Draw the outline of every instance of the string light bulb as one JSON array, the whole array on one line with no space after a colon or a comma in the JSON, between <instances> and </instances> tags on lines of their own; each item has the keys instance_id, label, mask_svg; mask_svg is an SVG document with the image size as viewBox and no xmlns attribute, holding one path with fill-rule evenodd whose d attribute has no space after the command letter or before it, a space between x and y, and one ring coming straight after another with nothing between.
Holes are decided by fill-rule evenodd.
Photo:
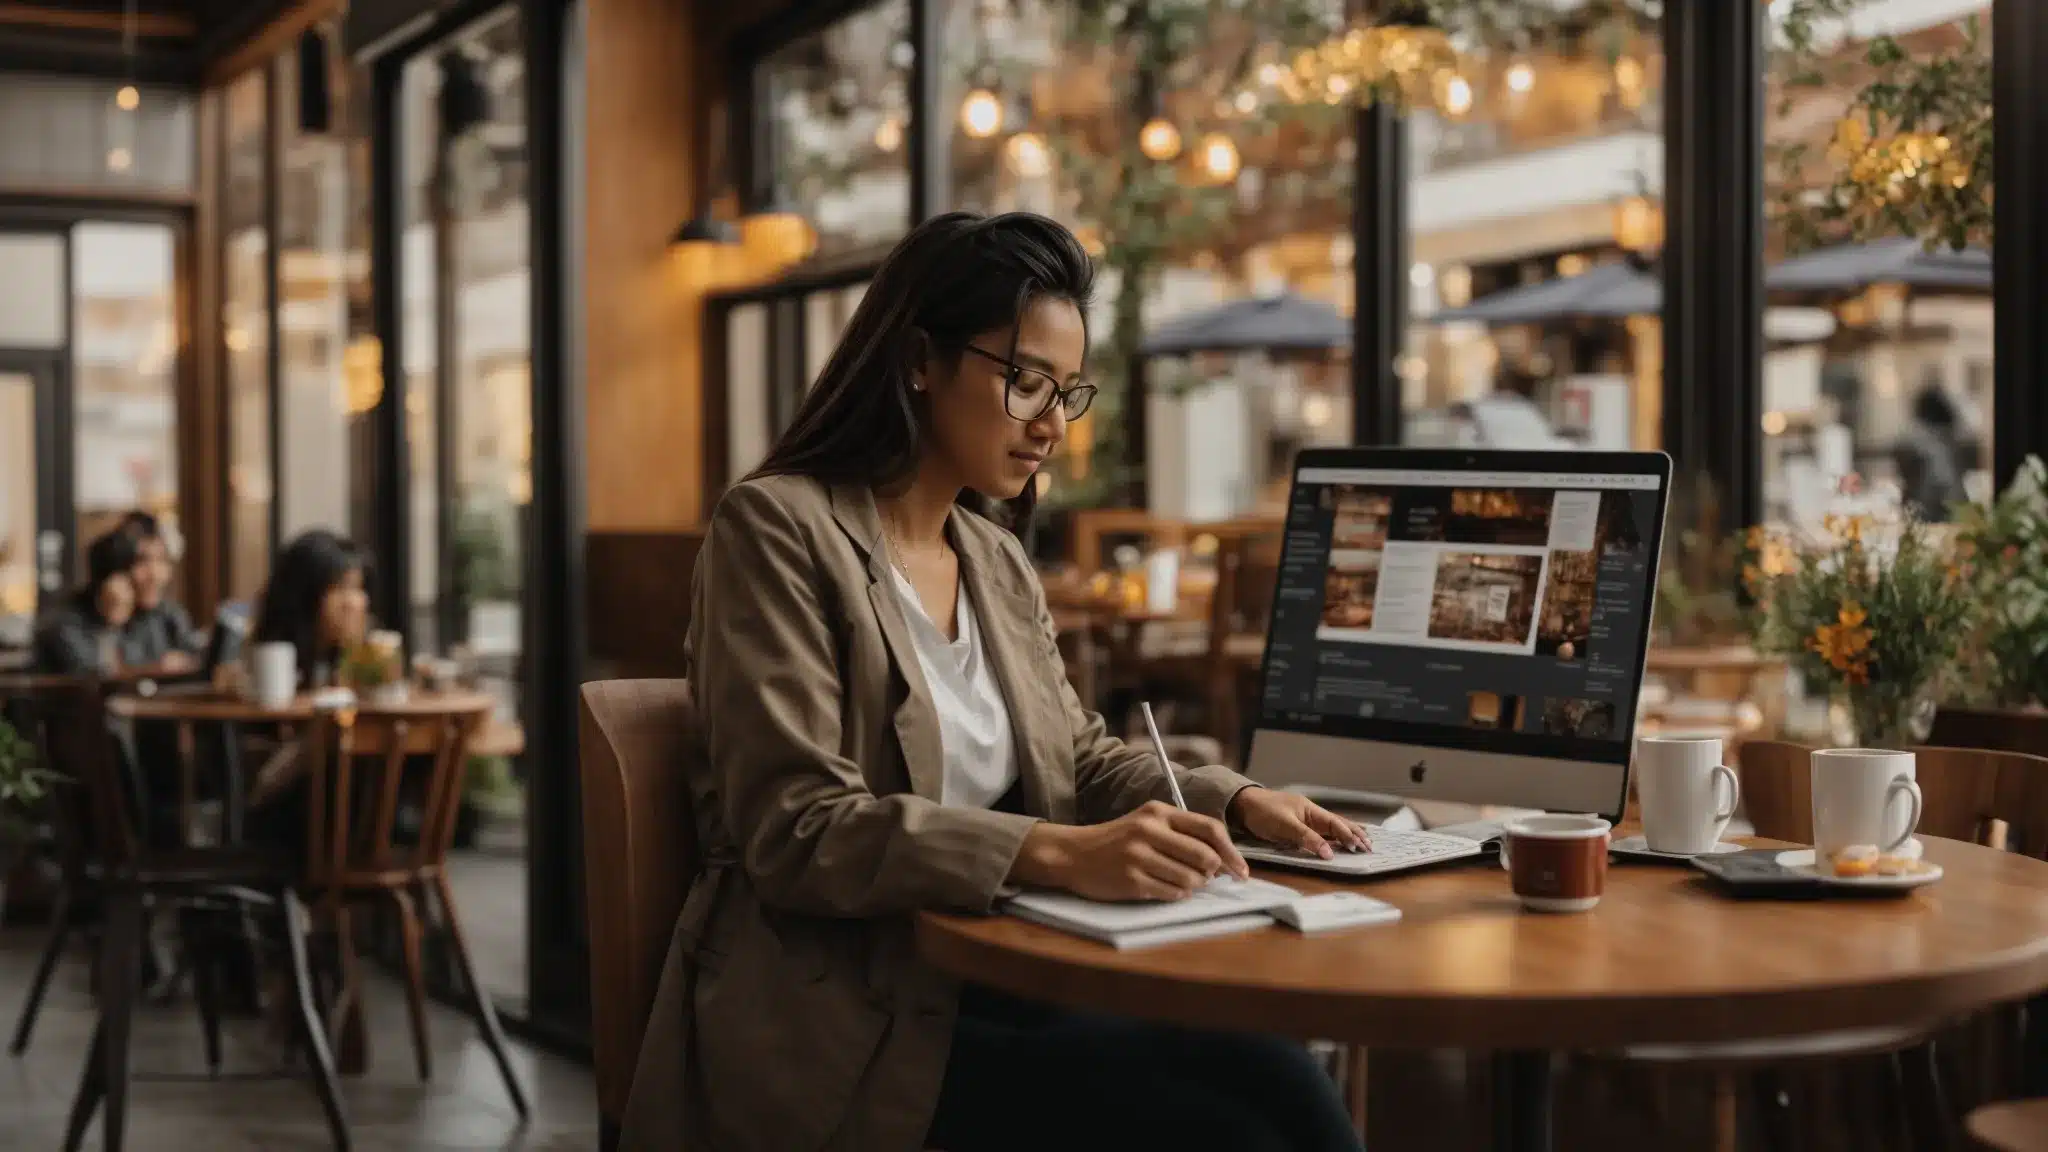
<instances>
[{"instance_id":1,"label":"string light bulb","mask_svg":"<svg viewBox=\"0 0 2048 1152\"><path fill-rule=\"evenodd\" d=\"M1453 117L1462 117L1469 113L1473 105L1474 95L1470 82L1460 75L1452 74L1445 83L1442 99L1442 106L1445 113Z\"/></svg>"},{"instance_id":2,"label":"string light bulb","mask_svg":"<svg viewBox=\"0 0 2048 1152\"><path fill-rule=\"evenodd\" d=\"M1024 131L1010 137L1006 148L1010 165L1019 176L1026 178L1042 178L1051 171L1051 155L1045 139L1036 132Z\"/></svg>"},{"instance_id":3,"label":"string light bulb","mask_svg":"<svg viewBox=\"0 0 2048 1152\"><path fill-rule=\"evenodd\" d=\"M136 86L131 84L122 86L118 91L115 100L117 107L123 111L135 111L139 106L140 100L139 91Z\"/></svg>"},{"instance_id":4,"label":"string light bulb","mask_svg":"<svg viewBox=\"0 0 2048 1152\"><path fill-rule=\"evenodd\" d=\"M883 153L894 153L903 145L904 127L902 120L894 114L886 117L877 125L874 135L874 144Z\"/></svg>"},{"instance_id":5,"label":"string light bulb","mask_svg":"<svg viewBox=\"0 0 2048 1152\"><path fill-rule=\"evenodd\" d=\"M998 133L1003 126L1004 114L1000 98L988 88L978 87L969 92L963 100L960 111L960 122L965 132L971 137L977 139L987 139Z\"/></svg>"},{"instance_id":6,"label":"string light bulb","mask_svg":"<svg viewBox=\"0 0 2048 1152\"><path fill-rule=\"evenodd\" d=\"M1241 162L1237 147L1229 137L1221 133L1210 133L1202 138L1198 151L1199 164L1203 172L1208 178L1217 183L1227 182L1238 174Z\"/></svg>"},{"instance_id":7,"label":"string light bulb","mask_svg":"<svg viewBox=\"0 0 2048 1152\"><path fill-rule=\"evenodd\" d=\"M1173 123L1162 116L1154 116L1144 124L1139 135L1140 150L1146 157L1156 162L1170 161L1180 154L1182 147L1181 133Z\"/></svg>"},{"instance_id":8,"label":"string light bulb","mask_svg":"<svg viewBox=\"0 0 2048 1152\"><path fill-rule=\"evenodd\" d=\"M1535 81L1534 68L1524 60L1514 64L1507 70L1505 81L1509 90L1517 94L1527 94L1533 89Z\"/></svg>"},{"instance_id":9,"label":"string light bulb","mask_svg":"<svg viewBox=\"0 0 2048 1152\"><path fill-rule=\"evenodd\" d=\"M131 168L133 159L130 149L123 147L116 147L109 150L106 162L109 170L115 172L126 172Z\"/></svg>"}]
</instances>

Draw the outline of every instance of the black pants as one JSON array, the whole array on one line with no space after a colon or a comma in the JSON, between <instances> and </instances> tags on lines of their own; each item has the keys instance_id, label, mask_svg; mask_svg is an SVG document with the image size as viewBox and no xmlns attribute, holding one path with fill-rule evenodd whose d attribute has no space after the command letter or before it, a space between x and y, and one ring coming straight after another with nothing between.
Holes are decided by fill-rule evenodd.
<instances>
[{"instance_id":1,"label":"black pants","mask_svg":"<svg viewBox=\"0 0 2048 1152\"><path fill-rule=\"evenodd\" d=\"M1357 1152L1361 1147L1335 1083L1300 1043L1274 1037L1206 1031L1085 1014L1029 1003L971 986L966 991L927 1146L942 1152L1111 1149L1120 1152L1149 1148L1246 1152Z\"/></svg>"}]
</instances>

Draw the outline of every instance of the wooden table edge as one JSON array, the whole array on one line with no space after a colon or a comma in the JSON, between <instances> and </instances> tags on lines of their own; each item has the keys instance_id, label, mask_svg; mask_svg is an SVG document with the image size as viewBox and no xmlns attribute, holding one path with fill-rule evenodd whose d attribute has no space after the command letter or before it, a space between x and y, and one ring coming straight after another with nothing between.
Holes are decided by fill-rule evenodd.
<instances>
[{"instance_id":1,"label":"wooden table edge","mask_svg":"<svg viewBox=\"0 0 2048 1152\"><path fill-rule=\"evenodd\" d=\"M1391 1048L1609 1050L1633 1045L1749 1041L1870 1028L1928 1028L1994 1005L2021 1001L2048 989L2048 937L1970 962L1882 979L1837 983L1822 981L1777 988L1673 994L1526 997L1419 993L1393 989L1369 994L1247 983L1224 986L1120 967L1097 966L1022 953L958 929L989 917L929 912L918 914L915 931L920 956L944 972L1012 994L1052 1002L1068 1008L1210 1028L1257 1031ZM1257 932L1293 935L1278 924ZM1034 932L1057 933L1056 929L1030 925ZM1792 1028L1756 1025L1795 1022ZM1102 957L1119 955L1103 944ZM1288 874L1268 873L1285 883Z\"/></svg>"}]
</instances>

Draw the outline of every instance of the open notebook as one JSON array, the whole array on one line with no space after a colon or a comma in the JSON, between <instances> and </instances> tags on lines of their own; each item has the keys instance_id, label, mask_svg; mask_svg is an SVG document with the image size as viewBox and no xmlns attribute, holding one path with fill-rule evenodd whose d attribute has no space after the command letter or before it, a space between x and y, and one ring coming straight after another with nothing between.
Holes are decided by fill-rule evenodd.
<instances>
[{"instance_id":1,"label":"open notebook","mask_svg":"<svg viewBox=\"0 0 2048 1152\"><path fill-rule=\"evenodd\" d=\"M1107 943L1122 950L1246 931L1274 923L1271 911L1300 898L1295 889L1260 879L1239 880L1221 875L1184 900L1169 902L1119 903L1100 902L1065 893L1035 892L1018 895L1005 903L1004 910L1015 916Z\"/></svg>"}]
</instances>

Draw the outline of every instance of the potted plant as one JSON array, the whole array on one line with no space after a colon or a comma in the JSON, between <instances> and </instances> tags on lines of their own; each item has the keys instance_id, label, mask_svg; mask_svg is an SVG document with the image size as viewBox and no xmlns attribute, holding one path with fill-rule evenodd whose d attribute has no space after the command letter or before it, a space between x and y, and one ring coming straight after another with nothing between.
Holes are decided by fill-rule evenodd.
<instances>
[{"instance_id":1,"label":"potted plant","mask_svg":"<svg viewBox=\"0 0 2048 1152\"><path fill-rule=\"evenodd\" d=\"M2048 467L2037 457L2028 457L2006 490L1989 505L1969 503L1957 508L1959 548L1972 562L1977 599L1982 608L1978 636L1966 651L1959 695L1961 702L2009 709L2033 707L2048 701Z\"/></svg>"},{"instance_id":2,"label":"potted plant","mask_svg":"<svg viewBox=\"0 0 2048 1152\"><path fill-rule=\"evenodd\" d=\"M52 776L38 765L34 747L19 735L4 717L0 717L0 910L6 907L6 883L21 855L35 842L36 834L33 811L44 795Z\"/></svg>"},{"instance_id":3,"label":"potted plant","mask_svg":"<svg viewBox=\"0 0 2048 1152\"><path fill-rule=\"evenodd\" d=\"M343 654L339 675L341 683L374 703L401 702L407 695L403 667L400 638L396 632L376 631Z\"/></svg>"},{"instance_id":4,"label":"potted plant","mask_svg":"<svg viewBox=\"0 0 2048 1152\"><path fill-rule=\"evenodd\" d=\"M1975 591L1961 547L1906 513L1894 519L1830 514L1821 533L1805 539L1763 529L1755 534L1759 561L1745 565L1742 582L1756 600L1755 632L1758 649L1785 655L1810 688L1825 688L1836 706L1836 738L1865 747L1900 747L1924 740L1932 721L1935 704L1975 623Z\"/></svg>"},{"instance_id":5,"label":"potted plant","mask_svg":"<svg viewBox=\"0 0 2048 1152\"><path fill-rule=\"evenodd\" d=\"M485 507L480 501L467 499L457 510L451 530L454 588L465 636L470 642L494 650L516 646L519 626L517 570L504 522L508 513Z\"/></svg>"}]
</instances>

